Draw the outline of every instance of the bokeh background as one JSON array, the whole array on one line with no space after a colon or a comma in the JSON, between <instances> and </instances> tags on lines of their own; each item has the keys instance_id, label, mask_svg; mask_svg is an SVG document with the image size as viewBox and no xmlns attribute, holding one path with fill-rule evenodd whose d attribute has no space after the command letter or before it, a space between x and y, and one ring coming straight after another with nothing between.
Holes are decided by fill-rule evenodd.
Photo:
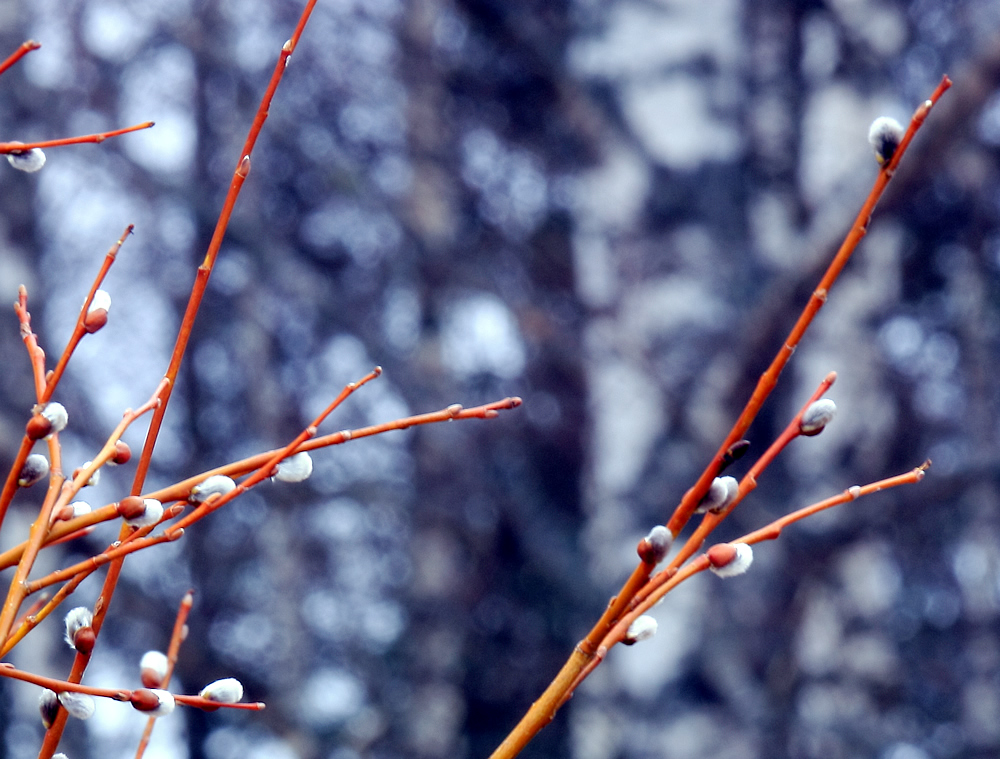
<instances>
[{"instance_id":1,"label":"bokeh background","mask_svg":"<svg viewBox=\"0 0 1000 759\"><path fill-rule=\"evenodd\" d=\"M317 453L315 475L304 485L265 484L175 543L130 558L87 682L132 688L143 651L165 647L178 601L190 586L197 594L175 688L192 693L215 677L238 676L263 714L179 712L159 723L148 756L199 759L486 757L546 684L635 563L635 541L667 516L717 447L840 241L877 172L865 135L874 116L907 118L947 71L957 84L931 116L877 211L869 233L749 436L759 454L827 371L838 370L836 422L818 438L796 441L719 533L728 540L816 499L935 460L923 484L874 496L799 525L757 551L753 571L738 580L698 577L656 609L660 635L635 648L616 650L523 755L591 759L643 757L973 759L1000 753L1000 503L998 499L998 294L1000 290L1000 6L990 0L804 2L713 0L321 0L271 108L161 437L150 489L287 441L344 385L380 363L386 372L337 411L330 430L520 394L526 405L499 418L394 433ZM59 394L72 420L62 438L69 463L86 461L127 408L145 401L162 375L191 282L266 80L302 6L289 0L10 0L0 4L0 54L33 37L44 45L0 80L2 139L44 139L156 120L153 131L49 152L46 168L31 176L0 166L0 292L12 303L22 282L48 355L58 356L100 258L129 222L137 225L106 285L114 297L109 326L83 343ZM28 366L12 311L0 332L0 457L11 460L33 400ZM91 721L71 723L63 748L72 759L131 757L143 720L122 704L102 703ZM0 682L0 757L34 757L41 735L34 687ZM72 659L54 619L18 648L11 660L49 676L65 674ZM3 530L4 545L22 538L42 492L20 493ZM116 532L112 526L45 558L52 568L102 549ZM109 470L90 498L97 505L119 499L131 479ZM93 577L75 595L92 604L99 586Z\"/></svg>"}]
</instances>

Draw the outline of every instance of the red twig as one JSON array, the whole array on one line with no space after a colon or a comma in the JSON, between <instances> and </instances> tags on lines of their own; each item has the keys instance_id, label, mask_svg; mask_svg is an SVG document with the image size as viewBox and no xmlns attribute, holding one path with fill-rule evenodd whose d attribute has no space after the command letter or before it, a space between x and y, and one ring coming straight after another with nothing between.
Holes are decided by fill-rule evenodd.
<instances>
[{"instance_id":1,"label":"red twig","mask_svg":"<svg viewBox=\"0 0 1000 759\"><path fill-rule=\"evenodd\" d=\"M166 373L167 389L160 407L154 412L138 463L131 490L132 496L141 493L162 422L202 299L236 201L250 168L250 157L260 131L267 117L271 101L286 68L288 59L295 47L315 6L316 0L309 0L300 17L293 35L283 46L267 89L259 106L239 159L211 241L203 263L199 266ZM121 560L115 560L110 566L95 610L93 626L95 633L99 634L106 612L114 593L123 564ZM65 724L65 710L60 710L51 728L47 731L38 759L51 759L60 741ZM78 683L82 678L89 656L77 653L69 679Z\"/></svg>"},{"instance_id":2,"label":"red twig","mask_svg":"<svg viewBox=\"0 0 1000 759\"><path fill-rule=\"evenodd\" d=\"M305 440L292 453L313 450L391 431L429 424L476 418L483 419L497 418L500 411L513 409L521 405L521 398L512 397L470 408L463 408L455 404L435 412L420 414L366 427L341 431ZM266 452L201 473L162 489L145 494L144 498L153 498L164 503L186 499L194 487L210 476L218 474L234 477L245 475L260 468L286 447ZM109 504L82 515L53 524L44 545L48 546L68 539L95 525L120 518L116 504ZM0 554L0 570L17 564L27 544L21 543Z\"/></svg>"},{"instance_id":3,"label":"red twig","mask_svg":"<svg viewBox=\"0 0 1000 759\"><path fill-rule=\"evenodd\" d=\"M24 143L20 142L0 142L0 154L17 153L36 148L46 148L64 146L73 144L94 143L100 143L109 138L153 127L155 122L149 121L113 131L42 141Z\"/></svg>"},{"instance_id":4,"label":"red twig","mask_svg":"<svg viewBox=\"0 0 1000 759\"><path fill-rule=\"evenodd\" d=\"M63 481L60 464L60 449L57 436L53 436L49 441L51 464L49 491L38 517L32 526L25 549L19 561L0 615L0 639L5 640L9 637L14 619L21 604L30 591L27 579L39 551L49 533L51 514L55 507L67 503L104 463L116 453L115 444L133 421L159 404L160 394L165 390L166 384L162 381L151 398L136 410L127 411L103 448L90 464L78 472L70 487L62 489Z\"/></svg>"},{"instance_id":5,"label":"red twig","mask_svg":"<svg viewBox=\"0 0 1000 759\"><path fill-rule=\"evenodd\" d=\"M761 377L745 407L713 458L692 487L686 492L667 524L670 534L676 537L694 514L723 465L732 446L742 439L776 384L778 377L818 312L827 299L828 293L866 232L873 211L910 143L935 103L952 84L945 75L930 98L917 108L903 137L892 158L880 171L868 196L842 244L771 364ZM555 678L489 759L512 759L550 721L577 683L582 672L591 667L603 640L627 611L650 568L641 562L617 596L613 597L598 623L575 649Z\"/></svg>"},{"instance_id":6,"label":"red twig","mask_svg":"<svg viewBox=\"0 0 1000 759\"><path fill-rule=\"evenodd\" d=\"M38 675L18 669L8 663L0 663L0 676L23 681L51 690L56 693L73 692L123 702L132 701L137 691L126 689L103 688L84 685L67 680L60 680ZM206 699L199 696L192 696L172 694L175 702L182 705L213 711L219 708L224 708L259 711L265 709L265 704L258 702L227 703Z\"/></svg>"},{"instance_id":7,"label":"red twig","mask_svg":"<svg viewBox=\"0 0 1000 759\"><path fill-rule=\"evenodd\" d=\"M134 225L129 224L121 236L111 247L107 253L100 269L94 280L82 306L73 332L56 366L47 378L40 402L43 403L51 399L54 392L76 347L88 331L85 324L89 309L98 290L115 260L120 249L127 237L133 233Z\"/></svg>"},{"instance_id":8,"label":"red twig","mask_svg":"<svg viewBox=\"0 0 1000 759\"><path fill-rule=\"evenodd\" d=\"M2 74L28 53L41 47L40 43L33 40L26 40L19 48L0 64L0 74Z\"/></svg>"},{"instance_id":9,"label":"red twig","mask_svg":"<svg viewBox=\"0 0 1000 759\"><path fill-rule=\"evenodd\" d=\"M279 463L295 453L305 441L315 436L318 426L354 391L380 375L383 369L377 366L374 370L357 382L349 383L334 400L309 426L284 448L278 451L260 465L257 470L228 493L208 500L167 530L166 535L179 532L230 502L240 495L272 475Z\"/></svg>"},{"instance_id":10,"label":"red twig","mask_svg":"<svg viewBox=\"0 0 1000 759\"><path fill-rule=\"evenodd\" d=\"M178 609L167 653L167 668L160 687L167 690L178 657L181 644L187 636L187 619L193 604L193 590L189 590L182 599ZM147 747L157 719L151 716L148 720L137 748L135 759L141 759Z\"/></svg>"}]
</instances>

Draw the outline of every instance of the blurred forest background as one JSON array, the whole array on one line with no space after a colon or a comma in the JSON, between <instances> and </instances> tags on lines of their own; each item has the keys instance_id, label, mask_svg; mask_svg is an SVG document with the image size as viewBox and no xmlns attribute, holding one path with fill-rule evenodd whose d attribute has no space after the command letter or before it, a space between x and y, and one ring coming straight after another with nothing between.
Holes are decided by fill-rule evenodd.
<instances>
[{"instance_id":1,"label":"blurred forest background","mask_svg":"<svg viewBox=\"0 0 1000 759\"><path fill-rule=\"evenodd\" d=\"M214 677L238 676L263 714L183 711L159 722L149 756L198 759L486 757L540 692L635 563L635 541L667 516L706 463L792 324L877 173L865 133L874 116L908 117L947 72L955 81L893 181L864 242L749 436L760 454L828 370L838 370L838 418L820 438L796 441L719 533L728 540L810 501L935 460L925 482L844 506L759 547L753 572L731 582L700 576L658 606L659 636L613 653L523 756L609 759L638 757L972 759L1000 753L1000 501L998 497L998 314L1000 278L1000 5L990 0L832 0L825 2L706 0L320 0L271 108L162 434L149 489L287 441L344 386L380 363L386 372L337 411L329 430L520 394L526 405L497 419L410 430L318 452L314 477L302 485L266 484L173 543L130 558L86 682L132 688L143 651L165 647L179 599L192 586L197 596L174 687L192 693ZM181 310L267 78L303 4L289 0L11 0L0 4L0 53L34 37L44 46L0 79L2 139L48 139L156 120L155 129L104 143L49 150L46 168L31 176L0 166L0 293L12 303L22 281L49 356L60 353L100 258L129 222L137 225L106 285L114 298L109 326L83 343L60 394L72 420L62 437L70 466L88 459L126 408L145 401L164 371ZM0 455L11 461L34 397L13 312L0 328ZM63 748L72 759L131 757L143 720L125 706L100 702L93 720L71 723ZM41 735L35 687L0 683L0 757L34 757ZM19 646L12 661L45 675L64 676L72 659L54 619ZM2 539L19 541L43 493L19 494ZM53 567L102 549L116 532L112 526L48 559ZM132 468L105 474L91 501L117 501L132 480ZM89 605L100 587L96 575L76 592Z\"/></svg>"}]
</instances>

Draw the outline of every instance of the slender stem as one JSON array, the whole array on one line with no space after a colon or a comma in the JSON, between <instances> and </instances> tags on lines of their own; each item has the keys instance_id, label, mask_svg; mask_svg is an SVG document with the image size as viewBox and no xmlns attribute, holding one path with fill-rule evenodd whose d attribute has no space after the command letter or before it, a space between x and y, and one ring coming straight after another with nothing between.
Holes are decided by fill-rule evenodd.
<instances>
[{"instance_id":1,"label":"slender stem","mask_svg":"<svg viewBox=\"0 0 1000 759\"><path fill-rule=\"evenodd\" d=\"M154 122L149 121L113 131L51 140L25 143L19 142L0 142L0 154L17 153L36 148L46 148L64 146L73 144L94 143L100 143L107 139L129 133L154 127Z\"/></svg>"},{"instance_id":2,"label":"slender stem","mask_svg":"<svg viewBox=\"0 0 1000 759\"><path fill-rule=\"evenodd\" d=\"M474 418L485 419L496 418L501 410L514 409L522 403L521 399L514 397L460 410L454 405L438 411L411 416L380 424L361 428L345 430L305 440L292 453L313 450L383 433L422 425ZM192 488L212 475L220 474L232 477L242 476L259 468L285 448L267 451L196 475L162 489L145 494L143 497L157 499L164 503L186 499ZM53 524L43 545L47 546L69 539L98 524L119 518L117 504L109 504L82 515ZM0 570L16 565L22 556L26 543L22 543L0 553Z\"/></svg>"},{"instance_id":3,"label":"slender stem","mask_svg":"<svg viewBox=\"0 0 1000 759\"><path fill-rule=\"evenodd\" d=\"M718 514L707 513L664 572L673 573L696 552L700 549L707 537L757 485L757 481L765 470L788 445L793 440L801 434L800 427L802 417L808 407L824 395L836 379L836 373L831 372L820 384L779 436L758 460L754 464L740 482L736 497Z\"/></svg>"},{"instance_id":4,"label":"slender stem","mask_svg":"<svg viewBox=\"0 0 1000 759\"><path fill-rule=\"evenodd\" d=\"M40 401L44 394L45 386L45 354L38 344L37 337L31 328L31 317L27 307L27 290L22 284L18 291L18 301L13 305L20 324L20 333L28 353L32 368L36 393L36 399ZM35 443L25 434L22 439L20 447L6 479L3 489L0 493L0 525L2 525L11 502L17 490L20 473Z\"/></svg>"},{"instance_id":5,"label":"slender stem","mask_svg":"<svg viewBox=\"0 0 1000 759\"><path fill-rule=\"evenodd\" d=\"M784 528L824 510L885 490L908 484L915 484L921 481L930 465L930 460L908 472L861 486L853 486L836 495L790 513L761 528L734 540L730 543L745 543L751 545L765 541L777 539ZM609 634L602 643L608 647L618 641L635 618L648 611L662 599L664 595L690 576L707 568L707 558L703 567L700 563L704 555L683 568L652 592L620 621L614 632Z\"/></svg>"},{"instance_id":6,"label":"slender stem","mask_svg":"<svg viewBox=\"0 0 1000 759\"><path fill-rule=\"evenodd\" d=\"M57 693L70 692L80 693L97 697L104 697L119 701L128 701L132 692L126 689L115 689L86 686L74 682L55 679L20 670L7 663L1 663L0 668L0 676L31 683L51 690Z\"/></svg>"},{"instance_id":7,"label":"slender stem","mask_svg":"<svg viewBox=\"0 0 1000 759\"><path fill-rule=\"evenodd\" d=\"M86 318L94 297L104 280L120 249L127 237L133 233L134 225L129 224L121 236L111 247L107 253L100 269L93 282L81 309L73 332L56 366L47 378L40 402L44 403L50 400L64 372L68 362L80 341L87 332L85 325Z\"/></svg>"},{"instance_id":8,"label":"slender stem","mask_svg":"<svg viewBox=\"0 0 1000 759\"><path fill-rule=\"evenodd\" d=\"M165 531L167 535L179 532L230 502L240 495L272 475L277 465L298 450L302 443L315 436L317 428L347 397L357 389L382 374L381 367L377 367L358 382L349 383L334 400L316 418L309 426L284 448L276 452L268 459L251 475L226 494L209 500L201 504L192 512Z\"/></svg>"},{"instance_id":9,"label":"slender stem","mask_svg":"<svg viewBox=\"0 0 1000 759\"><path fill-rule=\"evenodd\" d=\"M222 243L232 211L250 167L250 157L260 131L267 117L271 101L286 68L288 59L295 48L317 1L310 0L302 12L293 35L283 46L267 89L258 108L239 159L211 241L203 263L198 269L166 374L167 386L160 407L154 412L138 463L131 490L133 496L141 493L162 422L190 337L191 331L206 289L207 283ZM114 594L123 564L122 560L115 560L110 566L95 610L93 629L99 634L107 609ZM51 759L60 741L65 724L65 710L60 709L53 724L46 733L38 759ZM77 653L69 679L77 682L81 679L90 657Z\"/></svg>"},{"instance_id":10,"label":"slender stem","mask_svg":"<svg viewBox=\"0 0 1000 759\"><path fill-rule=\"evenodd\" d=\"M33 40L26 40L19 48L0 64L0 75L16 63L28 53L41 47L40 43Z\"/></svg>"},{"instance_id":11,"label":"slender stem","mask_svg":"<svg viewBox=\"0 0 1000 759\"><path fill-rule=\"evenodd\" d=\"M867 230L873 211L910 143L936 102L951 85L950 79L945 75L930 97L917 108L903 137L891 160L881 169L868 196L842 244L792 329L767 370L763 373L745 407L713 458L692 487L686 492L666 525L675 538L694 514L724 462L726 454L733 445L742 439L776 384L778 377L821 307L826 301L830 290ZM638 567L590 633L576 648L562 669L513 730L493 753L489 759L512 759L552 719L555 712L566 699L582 674L600 654L600 644L614 626L622 623L617 617L632 603L637 575L645 570ZM677 569L674 564L650 580L660 579L665 585L676 582Z\"/></svg>"},{"instance_id":12,"label":"slender stem","mask_svg":"<svg viewBox=\"0 0 1000 759\"><path fill-rule=\"evenodd\" d=\"M53 434L48 441L50 460L49 486L45 498L37 516L30 529L26 547L13 576L0 615L0 640L7 641L21 605L28 594L27 587L27 577L40 550L49 526L51 514L56 503L64 480L61 468L61 448L58 441L58 435Z\"/></svg>"},{"instance_id":13,"label":"slender stem","mask_svg":"<svg viewBox=\"0 0 1000 759\"><path fill-rule=\"evenodd\" d=\"M182 599L179 606L167 653L167 668L160 687L167 690L179 653L180 647L187 634L187 619L193 604L193 590L189 590ZM156 721L156 717L150 717L147 721L141 738L136 750L135 759L142 759L152 734Z\"/></svg>"},{"instance_id":14,"label":"slender stem","mask_svg":"<svg viewBox=\"0 0 1000 759\"><path fill-rule=\"evenodd\" d=\"M67 598L72 594L75 590L98 567L94 567L88 571L81 572L64 585L52 598L44 602L38 610L26 615L21 623L0 648L0 657L6 656L21 640L46 618Z\"/></svg>"},{"instance_id":15,"label":"slender stem","mask_svg":"<svg viewBox=\"0 0 1000 759\"><path fill-rule=\"evenodd\" d=\"M117 689L86 686L70 681L41 676L19 669L8 663L0 663L0 676L23 681L49 689L57 693L72 692L124 702L131 700L135 691L127 689ZM259 711L265 709L265 704L258 702L227 703L214 701L198 696L172 694L175 702L179 704L213 711L219 708L224 708Z\"/></svg>"},{"instance_id":16,"label":"slender stem","mask_svg":"<svg viewBox=\"0 0 1000 759\"><path fill-rule=\"evenodd\" d=\"M951 80L945 75L930 98L916 109L909 126L891 160L880 171L868 196L845 239L788 336L769 367L761 377L754 391L737 421L712 460L693 487L686 493L667 525L673 535L678 535L693 514L717 473L728 448L742 438L776 384L778 377L818 312L827 300L829 292L867 230L871 215L914 136L923 123L932 107L951 85Z\"/></svg>"}]
</instances>

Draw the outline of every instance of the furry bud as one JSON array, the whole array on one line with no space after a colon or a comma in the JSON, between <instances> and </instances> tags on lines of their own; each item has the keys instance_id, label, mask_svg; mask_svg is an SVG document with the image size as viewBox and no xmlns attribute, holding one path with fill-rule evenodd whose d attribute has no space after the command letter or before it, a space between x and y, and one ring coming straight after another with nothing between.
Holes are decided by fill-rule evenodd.
<instances>
[{"instance_id":1,"label":"furry bud","mask_svg":"<svg viewBox=\"0 0 1000 759\"><path fill-rule=\"evenodd\" d=\"M199 696L202 698L220 703L232 704L237 703L243 698L244 692L244 688L240 681L234 678L225 678L213 682L207 685L200 691Z\"/></svg>"},{"instance_id":2,"label":"furry bud","mask_svg":"<svg viewBox=\"0 0 1000 759\"><path fill-rule=\"evenodd\" d=\"M157 688L161 686L166 676L168 665L168 660L165 654L159 651L148 651L142 657L140 663L140 678L144 686L148 688Z\"/></svg>"},{"instance_id":3,"label":"furry bud","mask_svg":"<svg viewBox=\"0 0 1000 759\"><path fill-rule=\"evenodd\" d=\"M11 166L18 170L33 173L38 171L44 166L46 159L44 152L39 148L32 148L28 150L13 152L7 154L7 159Z\"/></svg>"},{"instance_id":4,"label":"furry bud","mask_svg":"<svg viewBox=\"0 0 1000 759\"><path fill-rule=\"evenodd\" d=\"M879 165L883 166L891 161L904 135L904 129L895 119L888 117L879 117L871 125L868 136L869 142L874 150L876 159Z\"/></svg>"},{"instance_id":5,"label":"furry bud","mask_svg":"<svg viewBox=\"0 0 1000 759\"><path fill-rule=\"evenodd\" d=\"M800 433L805 436L814 436L819 434L834 417L837 409L835 403L827 398L822 398L809 405L803 413L800 422Z\"/></svg>"},{"instance_id":6,"label":"furry bud","mask_svg":"<svg viewBox=\"0 0 1000 759\"><path fill-rule=\"evenodd\" d=\"M285 459L278 464L276 473L274 475L273 479L283 482L287 482L291 483L304 481L311 475L313 467L313 463L309 454L304 450Z\"/></svg>"},{"instance_id":7,"label":"furry bud","mask_svg":"<svg viewBox=\"0 0 1000 759\"><path fill-rule=\"evenodd\" d=\"M84 654L88 654L92 651L95 640L95 634L92 627L93 617L91 610L86 607L76 607L67 612L65 619L65 640L69 646Z\"/></svg>"},{"instance_id":8,"label":"furry bud","mask_svg":"<svg viewBox=\"0 0 1000 759\"><path fill-rule=\"evenodd\" d=\"M86 694L69 691L64 691L58 695L58 700L71 716L84 721L93 715L95 708L95 704L93 698Z\"/></svg>"},{"instance_id":9,"label":"furry bud","mask_svg":"<svg viewBox=\"0 0 1000 759\"><path fill-rule=\"evenodd\" d=\"M696 510L696 513L703 513L707 512L718 513L731 503L738 493L739 482L731 476L715 477L708 491Z\"/></svg>"},{"instance_id":10,"label":"furry bud","mask_svg":"<svg viewBox=\"0 0 1000 759\"><path fill-rule=\"evenodd\" d=\"M706 552L710 565L710 570L720 577L726 578L735 576L745 573L753 561L753 554L751 546L745 543L727 543L714 545Z\"/></svg>"},{"instance_id":11,"label":"furry bud","mask_svg":"<svg viewBox=\"0 0 1000 759\"><path fill-rule=\"evenodd\" d=\"M161 502L153 498L142 499L137 496L128 496L120 501L118 505L119 514L123 517L128 525L138 528L155 524L163 517L163 508Z\"/></svg>"},{"instance_id":12,"label":"furry bud","mask_svg":"<svg viewBox=\"0 0 1000 759\"><path fill-rule=\"evenodd\" d=\"M673 537L667 527L659 525L653 528L647 536L640 541L637 551L640 558L644 563L655 565L664 559L673 541Z\"/></svg>"},{"instance_id":13,"label":"furry bud","mask_svg":"<svg viewBox=\"0 0 1000 759\"><path fill-rule=\"evenodd\" d=\"M21 487L30 487L48 475L49 471L49 463L45 456L41 454L31 454L27 458L19 475L18 484Z\"/></svg>"},{"instance_id":14,"label":"furry bud","mask_svg":"<svg viewBox=\"0 0 1000 759\"><path fill-rule=\"evenodd\" d=\"M630 625L622 642L626 645L632 645L638 642L652 638L655 634L658 628L658 623L653 617L646 615L640 616Z\"/></svg>"},{"instance_id":15,"label":"furry bud","mask_svg":"<svg viewBox=\"0 0 1000 759\"><path fill-rule=\"evenodd\" d=\"M191 503L202 503L208 500L212 496L217 494L221 496L228 494L235 489L236 484L230 477L223 475L212 475L197 485L193 487L188 498Z\"/></svg>"},{"instance_id":16,"label":"furry bud","mask_svg":"<svg viewBox=\"0 0 1000 759\"><path fill-rule=\"evenodd\" d=\"M43 726L46 730L52 726L58 713L59 701L55 692L47 688L43 689L39 697L39 710Z\"/></svg>"}]
</instances>

